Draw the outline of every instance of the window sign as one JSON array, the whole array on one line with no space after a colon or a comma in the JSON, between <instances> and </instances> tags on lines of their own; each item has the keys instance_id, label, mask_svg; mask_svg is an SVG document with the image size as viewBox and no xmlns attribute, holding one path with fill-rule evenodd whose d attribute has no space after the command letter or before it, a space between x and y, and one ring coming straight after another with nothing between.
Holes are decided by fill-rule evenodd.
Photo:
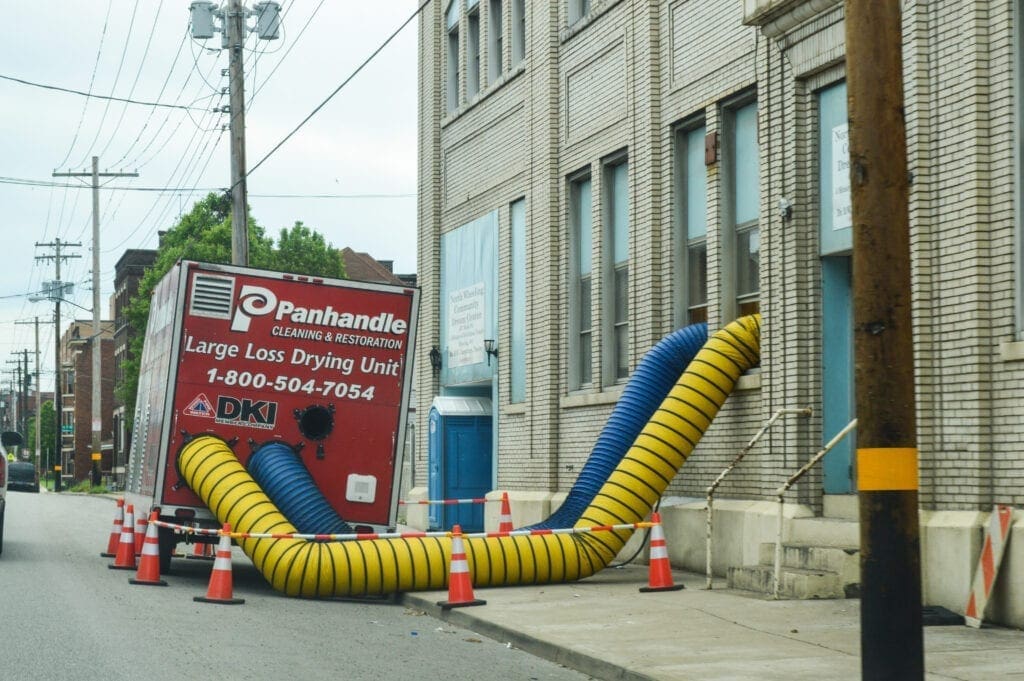
<instances>
[{"instance_id":1,"label":"window sign","mask_svg":"<svg viewBox=\"0 0 1024 681\"><path fill-rule=\"evenodd\" d=\"M848 254L852 248L852 209L850 176L849 131L847 114L845 82L838 82L819 91L816 98L817 110L818 202L820 255Z\"/></svg>"},{"instance_id":2,"label":"window sign","mask_svg":"<svg viewBox=\"0 0 1024 681\"><path fill-rule=\"evenodd\" d=\"M833 178L832 197L832 230L852 228L852 206L851 199L848 124L844 123L832 128L831 134L832 154L832 174Z\"/></svg>"},{"instance_id":3,"label":"window sign","mask_svg":"<svg viewBox=\"0 0 1024 681\"><path fill-rule=\"evenodd\" d=\"M453 291L449 294L448 307L448 362L450 367L454 368L483 362L485 303L485 286L483 282Z\"/></svg>"},{"instance_id":4,"label":"window sign","mask_svg":"<svg viewBox=\"0 0 1024 681\"><path fill-rule=\"evenodd\" d=\"M442 355L441 384L447 386L478 384L492 381L499 366L494 360L489 365L484 350L484 339L493 339L500 343L502 337L498 334L497 313L498 302L497 285L498 260L497 255L498 211L493 211L442 235L441 239L440 314L440 351Z\"/></svg>"}]
</instances>

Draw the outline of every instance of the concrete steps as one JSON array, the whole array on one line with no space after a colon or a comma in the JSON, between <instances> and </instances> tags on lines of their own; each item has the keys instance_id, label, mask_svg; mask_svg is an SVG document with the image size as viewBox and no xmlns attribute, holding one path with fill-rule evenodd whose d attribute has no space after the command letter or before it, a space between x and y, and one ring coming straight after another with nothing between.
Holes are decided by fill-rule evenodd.
<instances>
[{"instance_id":1,"label":"concrete steps","mask_svg":"<svg viewBox=\"0 0 1024 681\"><path fill-rule=\"evenodd\" d=\"M859 598L859 534L856 521L828 518L807 518L794 520L790 540L782 544L779 597L803 600L812 599ZM730 568L727 572L728 587L771 595L773 588L775 543L763 543L759 546L758 565Z\"/></svg>"}]
</instances>

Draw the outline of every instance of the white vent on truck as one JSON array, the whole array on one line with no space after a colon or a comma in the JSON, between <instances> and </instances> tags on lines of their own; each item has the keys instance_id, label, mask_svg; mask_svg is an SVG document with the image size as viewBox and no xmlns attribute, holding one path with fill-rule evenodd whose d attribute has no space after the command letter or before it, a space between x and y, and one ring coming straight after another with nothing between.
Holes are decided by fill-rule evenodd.
<instances>
[{"instance_id":1,"label":"white vent on truck","mask_svg":"<svg viewBox=\"0 0 1024 681\"><path fill-rule=\"evenodd\" d=\"M192 282L192 289L190 297L189 314L195 316L222 319L230 319L231 315L234 286L235 281L233 277L228 277L205 274L196 274Z\"/></svg>"}]
</instances>

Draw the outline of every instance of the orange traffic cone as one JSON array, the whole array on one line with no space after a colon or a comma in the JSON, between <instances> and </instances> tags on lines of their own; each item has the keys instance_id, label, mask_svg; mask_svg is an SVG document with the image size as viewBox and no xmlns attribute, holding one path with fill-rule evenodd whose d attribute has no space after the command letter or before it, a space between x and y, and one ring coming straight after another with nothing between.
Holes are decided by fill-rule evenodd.
<instances>
[{"instance_id":1,"label":"orange traffic cone","mask_svg":"<svg viewBox=\"0 0 1024 681\"><path fill-rule=\"evenodd\" d=\"M231 539L229 535L231 531L231 525L224 524L217 550L206 597L195 596L193 600L199 602L227 604L239 604L244 603L244 599L232 598L233 583L231 561Z\"/></svg>"},{"instance_id":2,"label":"orange traffic cone","mask_svg":"<svg viewBox=\"0 0 1024 681\"><path fill-rule=\"evenodd\" d=\"M503 492L502 495L501 506L500 511L498 532L509 532L513 531L513 525L510 508L508 495L507 492Z\"/></svg>"},{"instance_id":3,"label":"orange traffic cone","mask_svg":"<svg viewBox=\"0 0 1024 681\"><path fill-rule=\"evenodd\" d=\"M144 515L141 511L136 519L134 533L134 547L136 557L140 556L142 552L143 546L147 531L148 520L144 516Z\"/></svg>"},{"instance_id":4,"label":"orange traffic cone","mask_svg":"<svg viewBox=\"0 0 1024 681\"><path fill-rule=\"evenodd\" d=\"M135 544L134 535L134 506L129 504L126 507L123 524L117 551L114 563L108 566L111 569L117 569L132 570L136 569L136 557L134 548Z\"/></svg>"},{"instance_id":5,"label":"orange traffic cone","mask_svg":"<svg viewBox=\"0 0 1024 681\"><path fill-rule=\"evenodd\" d=\"M208 543L196 541L194 545L193 553L185 558L192 560L214 560L215 556L214 553L215 553L213 545Z\"/></svg>"},{"instance_id":6,"label":"orange traffic cone","mask_svg":"<svg viewBox=\"0 0 1024 681\"><path fill-rule=\"evenodd\" d=\"M674 585L672 577L666 542L659 512L653 512L651 519L652 524L649 563L649 585L638 590L642 592L652 592L678 590L685 588L682 584Z\"/></svg>"},{"instance_id":7,"label":"orange traffic cone","mask_svg":"<svg viewBox=\"0 0 1024 681\"><path fill-rule=\"evenodd\" d=\"M472 587L471 578L462 538L460 525L454 525L453 530L449 580L449 596L447 601L440 601L436 603L444 609L487 604L486 601L474 598Z\"/></svg>"},{"instance_id":8,"label":"orange traffic cone","mask_svg":"<svg viewBox=\"0 0 1024 681\"><path fill-rule=\"evenodd\" d=\"M152 585L167 586L167 582L160 579L160 563L158 529L155 522L158 518L158 512L151 511L143 544L138 570L135 578L129 580L130 584L141 585Z\"/></svg>"},{"instance_id":9,"label":"orange traffic cone","mask_svg":"<svg viewBox=\"0 0 1024 681\"><path fill-rule=\"evenodd\" d=\"M110 534L106 551L99 555L103 557L115 557L116 555L123 524L124 508L125 500L119 497L116 501L116 506L112 529Z\"/></svg>"}]
</instances>

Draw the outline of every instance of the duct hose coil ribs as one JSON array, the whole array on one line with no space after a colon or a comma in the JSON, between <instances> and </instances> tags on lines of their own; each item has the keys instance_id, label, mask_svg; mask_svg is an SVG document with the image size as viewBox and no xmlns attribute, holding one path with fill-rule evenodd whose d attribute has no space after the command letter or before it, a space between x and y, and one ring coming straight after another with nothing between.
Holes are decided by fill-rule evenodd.
<instances>
[{"instance_id":1,"label":"duct hose coil ribs","mask_svg":"<svg viewBox=\"0 0 1024 681\"><path fill-rule=\"evenodd\" d=\"M646 517L688 457L743 372L759 362L760 316L754 315L740 319L715 333L695 357L580 517L577 527L639 522ZM452 541L443 536L344 542L316 542L299 539L238 539L239 544L273 588L289 596L320 597L392 593L397 591L436 590L446 587ZM610 563L628 540L630 531L600 533L515 536L464 539L464 544L473 584L480 587L572 581L592 575ZM177 464L185 482L200 496L221 523L228 523L240 533L293 533L297 531L244 468L224 441L212 436L199 436L182 447Z\"/></svg>"},{"instance_id":2,"label":"duct hose coil ribs","mask_svg":"<svg viewBox=\"0 0 1024 681\"><path fill-rule=\"evenodd\" d=\"M279 442L267 442L251 455L247 463L249 472L282 514L292 522L301 534L342 534L354 532L351 526L340 517L321 492L301 459L290 446Z\"/></svg>"},{"instance_id":3,"label":"duct hose coil ribs","mask_svg":"<svg viewBox=\"0 0 1024 681\"><path fill-rule=\"evenodd\" d=\"M698 323L679 329L665 337L646 353L637 366L597 440L590 455L562 505L546 520L529 529L550 529L573 526L613 471L681 374L707 340L707 323Z\"/></svg>"}]
</instances>

